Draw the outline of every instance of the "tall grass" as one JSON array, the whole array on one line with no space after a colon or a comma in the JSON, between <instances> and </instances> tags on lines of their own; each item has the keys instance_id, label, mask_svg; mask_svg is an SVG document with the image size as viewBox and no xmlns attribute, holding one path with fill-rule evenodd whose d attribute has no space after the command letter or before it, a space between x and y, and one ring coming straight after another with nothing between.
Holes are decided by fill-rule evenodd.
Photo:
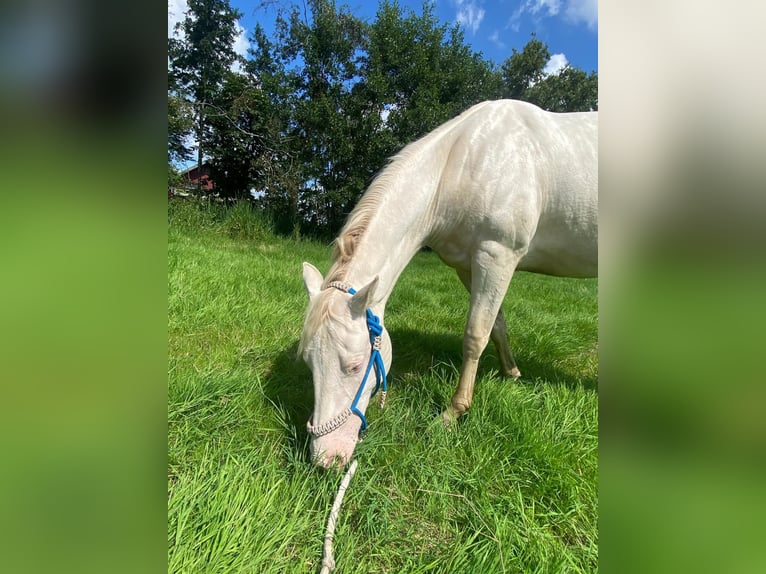
<instances>
[{"instance_id":1,"label":"tall grass","mask_svg":"<svg viewBox=\"0 0 766 574\"><path fill-rule=\"evenodd\" d=\"M512 345L524 377L519 383L500 378L494 349L489 346L482 359L472 411L447 430L438 417L454 390L460 361L461 336L468 305L467 295L452 271L432 253L421 253L406 268L388 304L386 320L395 347L387 409L369 408L370 432L356 450L360 466L346 496L336 532L335 552L339 572L591 572L597 570L597 313L595 280L570 280L517 273L505 304ZM310 464L305 424L313 404L309 370L295 357L306 301L299 264L306 259L325 271L329 265L329 245L274 237L266 227L240 235L232 232L235 221L254 214L174 212L169 216L168 572L318 572L324 525L341 475L319 471ZM238 222L236 229L257 229L260 224Z\"/></svg>"},{"instance_id":2,"label":"tall grass","mask_svg":"<svg viewBox=\"0 0 766 574\"><path fill-rule=\"evenodd\" d=\"M250 201L242 200L229 204L207 199L188 198L188 199L175 198L170 201L168 207L168 218L169 226L176 230L183 230L194 235L202 232L210 234L226 235L236 239L267 239L275 233L273 223L267 215L257 209Z\"/></svg>"}]
</instances>

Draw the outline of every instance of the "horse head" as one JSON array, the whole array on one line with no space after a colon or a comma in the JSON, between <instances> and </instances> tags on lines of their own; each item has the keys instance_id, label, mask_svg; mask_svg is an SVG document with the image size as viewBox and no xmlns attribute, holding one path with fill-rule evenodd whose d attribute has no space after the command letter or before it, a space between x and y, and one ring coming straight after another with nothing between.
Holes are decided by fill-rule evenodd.
<instances>
[{"instance_id":1,"label":"horse head","mask_svg":"<svg viewBox=\"0 0 766 574\"><path fill-rule=\"evenodd\" d=\"M366 430L367 422L364 414L372 395L379 391L385 397L386 375L391 362L391 338L370 309L375 303L375 293L378 283L377 277L358 291L343 283L330 283L322 289L324 281L320 272L309 263L303 263L303 280L309 296L309 303L299 353L312 371L314 394L314 406L312 418L306 425L311 438L310 450L315 463L326 468L337 463L344 464L350 460L361 431Z\"/></svg>"}]
</instances>

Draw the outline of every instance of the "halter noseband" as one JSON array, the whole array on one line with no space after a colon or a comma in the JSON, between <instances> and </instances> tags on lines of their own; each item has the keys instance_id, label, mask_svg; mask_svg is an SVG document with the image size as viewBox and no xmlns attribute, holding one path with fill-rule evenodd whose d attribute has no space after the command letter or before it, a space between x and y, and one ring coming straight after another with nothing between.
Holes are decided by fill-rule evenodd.
<instances>
[{"instance_id":1,"label":"halter noseband","mask_svg":"<svg viewBox=\"0 0 766 574\"><path fill-rule=\"evenodd\" d=\"M370 358L363 378L351 405L332 419L318 426L311 425L311 421L307 421L307 431L315 437L320 437L337 429L353 414L358 416L361 420L360 434L366 430L368 426L367 420L363 412L357 407L362 396L370 371L374 366L376 378L376 385L371 396L373 398L380 388L379 408L384 408L387 391L387 378L384 363L380 352L383 327L378 316L374 315L371 309L367 307L366 312L367 327L369 332L371 348ZM356 294L356 290L343 282L330 282L327 287L332 287L352 295Z\"/></svg>"}]
</instances>

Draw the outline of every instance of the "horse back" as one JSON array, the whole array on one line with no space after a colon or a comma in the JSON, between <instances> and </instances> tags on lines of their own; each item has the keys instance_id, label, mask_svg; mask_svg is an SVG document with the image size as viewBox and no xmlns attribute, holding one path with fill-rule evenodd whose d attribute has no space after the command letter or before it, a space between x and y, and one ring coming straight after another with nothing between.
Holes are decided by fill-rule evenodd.
<instances>
[{"instance_id":1,"label":"horse back","mask_svg":"<svg viewBox=\"0 0 766 574\"><path fill-rule=\"evenodd\" d=\"M484 241L498 242L523 254L518 269L548 274L579 277L595 276L597 269L597 197L598 177L596 112L564 114L552 113L523 102L505 100L480 104L466 112L464 121L458 122L444 140L444 166L436 192L438 196L432 247L450 264L457 267L466 265L471 253Z\"/></svg>"}]
</instances>

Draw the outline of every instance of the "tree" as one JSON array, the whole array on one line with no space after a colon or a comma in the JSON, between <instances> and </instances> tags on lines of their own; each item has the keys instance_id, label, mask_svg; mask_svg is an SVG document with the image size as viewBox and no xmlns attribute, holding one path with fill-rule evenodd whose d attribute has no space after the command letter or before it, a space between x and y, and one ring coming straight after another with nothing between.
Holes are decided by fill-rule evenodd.
<instances>
[{"instance_id":1,"label":"tree","mask_svg":"<svg viewBox=\"0 0 766 574\"><path fill-rule=\"evenodd\" d=\"M197 162L201 171L205 144L209 130L208 114L209 106L216 96L229 69L237 58L233 46L236 35L236 21L242 14L230 6L228 0L188 0L189 10L184 20L177 25L182 33L182 39L169 38L168 54L170 61L170 75L180 92L190 97L194 105L195 125L195 133L198 143Z\"/></svg>"},{"instance_id":2,"label":"tree","mask_svg":"<svg viewBox=\"0 0 766 574\"><path fill-rule=\"evenodd\" d=\"M247 71L257 84L262 96L260 101L263 142L261 150L259 178L254 184L258 191L259 204L269 212L277 230L287 233L300 234L300 200L303 178L302 164L297 160L297 151L301 143L295 141L294 112L296 102L294 77L286 70L286 59L282 50L269 39L260 25L256 25L251 40L250 58L246 64Z\"/></svg>"},{"instance_id":3,"label":"tree","mask_svg":"<svg viewBox=\"0 0 766 574\"><path fill-rule=\"evenodd\" d=\"M371 27L364 79L374 97L388 112L385 127L391 134L393 147L397 149L430 131L445 121L455 116L477 102L497 96L500 88L499 78L493 73L491 65L466 45L462 29L458 26L439 25L432 3L425 3L421 15L408 12L405 16L398 4L386 1L381 4L375 21Z\"/></svg>"},{"instance_id":4,"label":"tree","mask_svg":"<svg viewBox=\"0 0 766 574\"><path fill-rule=\"evenodd\" d=\"M262 114L265 110L264 97L252 76L228 71L219 90L208 107L207 118L210 128L207 144L208 153L211 159L212 169L211 175L219 195L223 197L242 198L250 198L250 189L256 186L261 174L259 164L263 154L264 138L262 134L265 120Z\"/></svg>"},{"instance_id":5,"label":"tree","mask_svg":"<svg viewBox=\"0 0 766 574\"><path fill-rule=\"evenodd\" d=\"M185 161L191 157L191 152L187 147L185 141L187 135L191 132L193 125L193 119L192 110L183 97L175 93L168 92L168 163L171 164Z\"/></svg>"},{"instance_id":6,"label":"tree","mask_svg":"<svg viewBox=\"0 0 766 574\"><path fill-rule=\"evenodd\" d=\"M550 59L550 53L547 46L533 35L532 39L525 45L520 53L514 48L511 55L502 65L502 75L505 86L504 96L509 98L525 100L531 87L537 84L545 78L544 68Z\"/></svg>"},{"instance_id":7,"label":"tree","mask_svg":"<svg viewBox=\"0 0 766 574\"><path fill-rule=\"evenodd\" d=\"M520 52L513 50L512 55L502 64L501 71L504 84L503 91L504 96L531 102L549 111L566 112L598 110L598 76L594 71L589 74L578 68L567 66L557 74L546 74L544 69L551 57L547 45L533 37Z\"/></svg>"},{"instance_id":8,"label":"tree","mask_svg":"<svg viewBox=\"0 0 766 574\"><path fill-rule=\"evenodd\" d=\"M292 112L286 135L291 143L291 152L300 165L302 185L297 208L312 225L335 231L339 229L358 195L361 185L356 176L355 140L360 137L353 101L352 91L359 78L359 54L363 49L364 24L345 7L339 9L333 0L307 0L310 15L293 7L292 11L278 19L280 57L289 71L287 77L292 89L288 104Z\"/></svg>"},{"instance_id":9,"label":"tree","mask_svg":"<svg viewBox=\"0 0 766 574\"><path fill-rule=\"evenodd\" d=\"M596 72L586 74L583 70L569 66L567 66L557 74L548 76L542 81L531 88L527 93L528 101L550 111L559 112L585 111L598 110L598 77Z\"/></svg>"}]
</instances>

